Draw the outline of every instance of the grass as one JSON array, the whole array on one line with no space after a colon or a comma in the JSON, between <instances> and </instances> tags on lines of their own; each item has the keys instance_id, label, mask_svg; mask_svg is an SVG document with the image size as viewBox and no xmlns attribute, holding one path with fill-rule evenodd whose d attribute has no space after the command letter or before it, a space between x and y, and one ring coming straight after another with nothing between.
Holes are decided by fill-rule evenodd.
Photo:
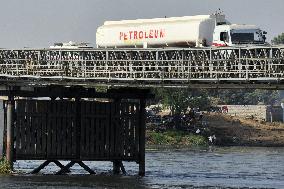
<instances>
[{"instance_id":1,"label":"grass","mask_svg":"<svg viewBox=\"0 0 284 189\"><path fill-rule=\"evenodd\" d=\"M3 156L0 160L0 175L9 174L12 172L10 164L6 158L4 157Z\"/></svg>"},{"instance_id":2,"label":"grass","mask_svg":"<svg viewBox=\"0 0 284 189\"><path fill-rule=\"evenodd\" d=\"M208 145L207 140L206 138L200 135L196 135L191 133L188 133L180 131L170 130L171 131L159 132L151 131L147 131L147 144L154 145L173 145L192 146L206 146Z\"/></svg>"}]
</instances>

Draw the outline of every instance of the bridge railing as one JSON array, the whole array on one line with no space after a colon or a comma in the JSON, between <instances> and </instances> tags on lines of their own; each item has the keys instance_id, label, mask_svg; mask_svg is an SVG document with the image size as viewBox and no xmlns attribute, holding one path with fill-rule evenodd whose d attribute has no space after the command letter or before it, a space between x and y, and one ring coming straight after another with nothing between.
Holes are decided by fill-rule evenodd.
<instances>
[{"instance_id":1,"label":"bridge railing","mask_svg":"<svg viewBox=\"0 0 284 189\"><path fill-rule=\"evenodd\" d=\"M40 49L0 50L0 77L5 78L29 78L62 80L91 81L128 81L155 82L177 82L204 81L208 82L213 81L246 81L250 80L259 81L279 81L284 79L284 47L244 47L242 48L212 48L190 49L74 49Z\"/></svg>"}]
</instances>

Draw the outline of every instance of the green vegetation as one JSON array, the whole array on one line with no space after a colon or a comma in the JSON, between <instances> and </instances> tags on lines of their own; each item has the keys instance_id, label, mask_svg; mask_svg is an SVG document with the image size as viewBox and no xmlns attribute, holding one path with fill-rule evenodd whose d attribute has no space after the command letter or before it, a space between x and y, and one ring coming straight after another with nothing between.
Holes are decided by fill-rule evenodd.
<instances>
[{"instance_id":1,"label":"green vegetation","mask_svg":"<svg viewBox=\"0 0 284 189\"><path fill-rule=\"evenodd\" d=\"M231 89L229 90L211 90L207 93L210 94L211 104L213 100L216 104L224 104L245 105L250 105L265 104L270 105L279 104L280 99L280 93L279 91L269 90L262 90L258 89L254 90L255 89Z\"/></svg>"},{"instance_id":2,"label":"green vegetation","mask_svg":"<svg viewBox=\"0 0 284 189\"><path fill-rule=\"evenodd\" d=\"M162 132L148 131L146 136L147 138L147 144L150 145L170 145L189 146L206 146L208 145L207 140L204 136L196 135L195 135L191 133L187 133L180 131L168 130L170 131Z\"/></svg>"},{"instance_id":3,"label":"green vegetation","mask_svg":"<svg viewBox=\"0 0 284 189\"><path fill-rule=\"evenodd\" d=\"M10 174L12 172L10 164L6 158L4 157L0 159L0 174L3 174L1 175L6 174Z\"/></svg>"},{"instance_id":4,"label":"green vegetation","mask_svg":"<svg viewBox=\"0 0 284 189\"><path fill-rule=\"evenodd\" d=\"M251 89L246 89L214 90L215 89L207 90L200 90L196 89L194 90L185 88L183 89L166 89L154 89L153 92L155 94L156 98L154 103L160 103L164 105L171 110L171 114L178 114L185 113L188 107L200 108L200 110L207 110L211 106L226 104L239 105L253 105L262 104L271 105L280 104L281 98L280 91L269 90Z\"/></svg>"},{"instance_id":5,"label":"green vegetation","mask_svg":"<svg viewBox=\"0 0 284 189\"><path fill-rule=\"evenodd\" d=\"M178 114L185 113L188 107L199 107L203 109L210 107L210 99L208 98L207 91L205 90L200 90L194 89L196 90L186 89L167 89L163 88L161 89L156 89L153 91L155 95L158 102L160 102L171 110L172 114Z\"/></svg>"},{"instance_id":6,"label":"green vegetation","mask_svg":"<svg viewBox=\"0 0 284 189\"><path fill-rule=\"evenodd\" d=\"M284 33L281 34L277 36L272 39L271 43L276 45L280 44L284 44Z\"/></svg>"}]
</instances>

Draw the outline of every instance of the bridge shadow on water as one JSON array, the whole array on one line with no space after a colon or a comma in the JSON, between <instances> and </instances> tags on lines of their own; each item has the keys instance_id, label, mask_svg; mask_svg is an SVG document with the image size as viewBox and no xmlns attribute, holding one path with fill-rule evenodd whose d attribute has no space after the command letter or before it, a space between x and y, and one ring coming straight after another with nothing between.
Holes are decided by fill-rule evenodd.
<instances>
[{"instance_id":1,"label":"bridge shadow on water","mask_svg":"<svg viewBox=\"0 0 284 189\"><path fill-rule=\"evenodd\" d=\"M43 189L48 188L61 189L78 188L82 188L86 189L91 188L105 189L108 188L138 188L136 189L148 188L145 183L143 179L137 176L122 176L106 175L102 174L100 175L24 175L4 176L0 177L0 188L15 188L20 189L35 188Z\"/></svg>"}]
</instances>

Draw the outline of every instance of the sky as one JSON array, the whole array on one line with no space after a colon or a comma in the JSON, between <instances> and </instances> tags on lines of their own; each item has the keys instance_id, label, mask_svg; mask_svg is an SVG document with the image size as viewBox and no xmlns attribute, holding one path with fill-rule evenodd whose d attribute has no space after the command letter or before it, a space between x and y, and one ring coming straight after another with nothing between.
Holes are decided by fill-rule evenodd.
<instances>
[{"instance_id":1,"label":"sky","mask_svg":"<svg viewBox=\"0 0 284 189\"><path fill-rule=\"evenodd\" d=\"M246 24L254 24L268 32L268 42L275 36L284 32L284 11L283 13L284 4L284 0L8 0L0 0L0 47L5 48L18 48L29 47L33 48L44 47L48 47L55 42L66 42L71 41L84 42L88 42L95 45L96 28L101 25L107 20L115 20L145 18L180 16L188 16L202 14L209 14L213 13L220 8L225 13L226 17L231 23Z\"/></svg>"}]
</instances>

